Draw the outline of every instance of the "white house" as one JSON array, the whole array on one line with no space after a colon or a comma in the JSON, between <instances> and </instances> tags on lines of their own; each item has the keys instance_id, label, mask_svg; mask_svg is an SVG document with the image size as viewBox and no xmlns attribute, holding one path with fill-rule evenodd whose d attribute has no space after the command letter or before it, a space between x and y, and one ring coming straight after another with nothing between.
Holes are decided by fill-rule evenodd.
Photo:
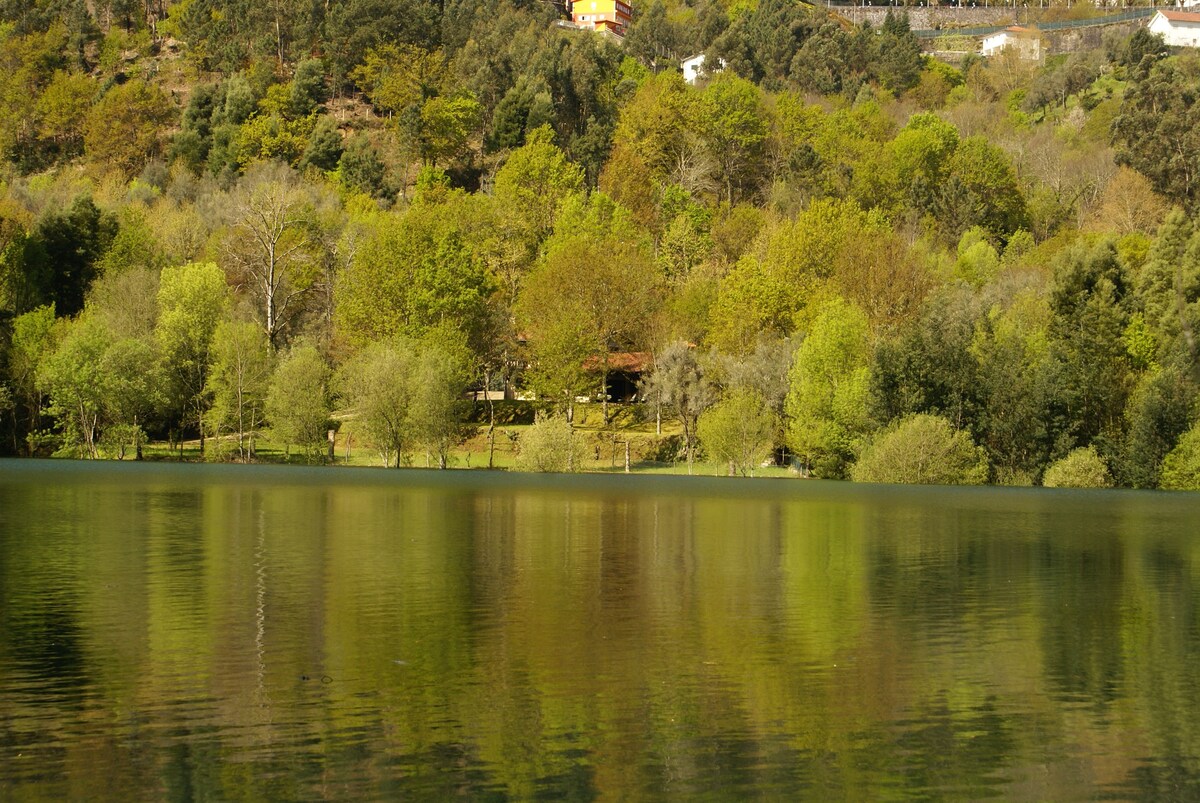
<instances>
[{"instance_id":1,"label":"white house","mask_svg":"<svg viewBox=\"0 0 1200 803\"><path fill-rule=\"evenodd\" d=\"M1184 46L1189 47L1200 47L1200 13L1179 11L1159 10L1152 17L1147 27L1149 33L1161 35L1166 45L1176 47Z\"/></svg>"},{"instance_id":2,"label":"white house","mask_svg":"<svg viewBox=\"0 0 1200 803\"><path fill-rule=\"evenodd\" d=\"M983 37L980 51L983 56L993 56L1008 48L1015 48L1022 59L1041 60L1041 39L1038 31L1022 26L1014 25Z\"/></svg>"},{"instance_id":3,"label":"white house","mask_svg":"<svg viewBox=\"0 0 1200 803\"><path fill-rule=\"evenodd\" d=\"M705 54L701 54L685 59L681 63L682 70L685 81L689 84L694 84L701 78L701 72L706 58ZM725 66L725 62L717 58L715 67L710 64L710 72L716 72L722 70Z\"/></svg>"}]
</instances>

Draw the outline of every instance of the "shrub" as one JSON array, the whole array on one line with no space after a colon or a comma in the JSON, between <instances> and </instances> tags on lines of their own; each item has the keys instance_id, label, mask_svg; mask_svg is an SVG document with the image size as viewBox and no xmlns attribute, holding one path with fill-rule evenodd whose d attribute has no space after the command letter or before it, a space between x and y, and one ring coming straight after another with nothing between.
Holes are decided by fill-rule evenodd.
<instances>
[{"instance_id":1,"label":"shrub","mask_svg":"<svg viewBox=\"0 0 1200 803\"><path fill-rule=\"evenodd\" d=\"M1110 488L1113 484L1107 465L1093 447L1089 446L1074 450L1065 457L1053 464L1047 469L1043 478L1043 486L1051 488Z\"/></svg>"},{"instance_id":2,"label":"shrub","mask_svg":"<svg viewBox=\"0 0 1200 803\"><path fill-rule=\"evenodd\" d=\"M770 454L776 428L774 418L759 394L750 390L739 389L731 392L720 402L700 415L698 429L700 440L709 456L729 465L729 474L753 475L754 468Z\"/></svg>"},{"instance_id":3,"label":"shrub","mask_svg":"<svg viewBox=\"0 0 1200 803\"><path fill-rule=\"evenodd\" d=\"M1200 490L1200 423L1182 436L1176 446L1167 456L1163 464L1161 479L1161 487L1165 489L1178 490Z\"/></svg>"},{"instance_id":4,"label":"shrub","mask_svg":"<svg viewBox=\"0 0 1200 803\"><path fill-rule=\"evenodd\" d=\"M967 433L954 429L946 419L926 414L919 414L907 418L875 439L865 450L852 472L852 478L858 482L964 485L979 485L987 482L988 466L984 452L973 443Z\"/></svg>"},{"instance_id":5,"label":"shrub","mask_svg":"<svg viewBox=\"0 0 1200 803\"><path fill-rule=\"evenodd\" d=\"M533 472L568 472L577 470L585 457L586 446L582 439L574 434L572 426L564 417L556 416L541 419L528 428L519 438L516 465L517 470Z\"/></svg>"}]
</instances>

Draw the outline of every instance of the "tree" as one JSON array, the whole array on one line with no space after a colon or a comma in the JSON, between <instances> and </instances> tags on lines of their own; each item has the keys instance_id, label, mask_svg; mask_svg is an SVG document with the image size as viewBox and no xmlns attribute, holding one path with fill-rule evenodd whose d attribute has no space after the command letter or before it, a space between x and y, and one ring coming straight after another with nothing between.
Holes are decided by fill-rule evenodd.
<instances>
[{"instance_id":1,"label":"tree","mask_svg":"<svg viewBox=\"0 0 1200 803\"><path fill-rule=\"evenodd\" d=\"M870 376L870 405L873 420L882 425L915 413L929 413L948 418L955 428L974 428L982 405L984 385L977 358L972 352L977 322L982 313L978 299L971 290L960 288L939 295L930 301L921 317L904 325L894 337L881 339L874 352Z\"/></svg>"},{"instance_id":2,"label":"tree","mask_svg":"<svg viewBox=\"0 0 1200 803\"><path fill-rule=\"evenodd\" d=\"M217 327L227 314L228 296L225 275L214 263L192 263L179 267L167 268L162 271L158 296L159 318L155 333L167 386L166 390L168 411L181 426L193 422L198 430L202 454L205 440L203 420L208 400L208 381L213 341Z\"/></svg>"},{"instance_id":3,"label":"tree","mask_svg":"<svg viewBox=\"0 0 1200 803\"><path fill-rule=\"evenodd\" d=\"M570 162L555 144L552 130L547 126L529 132L524 146L512 152L496 174L494 192L497 203L504 214L502 225L506 234L525 246L528 263L532 261L540 245L553 230L559 206L566 197L582 190L584 181L583 170Z\"/></svg>"},{"instance_id":4,"label":"tree","mask_svg":"<svg viewBox=\"0 0 1200 803\"><path fill-rule=\"evenodd\" d=\"M785 404L788 444L805 465L821 477L841 477L857 449L869 423L867 410L870 351L868 320L857 307L836 298L824 307L796 354L790 376L790 390Z\"/></svg>"},{"instance_id":5,"label":"tree","mask_svg":"<svg viewBox=\"0 0 1200 803\"><path fill-rule=\"evenodd\" d=\"M264 417L264 408L272 366L272 357L268 340L261 328L252 322L220 321L213 334L212 351L212 365L206 381L205 393L213 400L205 416L206 425L213 436L218 439L228 434L236 435L236 453L238 461L249 462L255 457L255 439Z\"/></svg>"},{"instance_id":6,"label":"tree","mask_svg":"<svg viewBox=\"0 0 1200 803\"><path fill-rule=\"evenodd\" d=\"M311 168L323 171L332 171L336 169L345 152L343 138L335 119L327 114L318 118L297 167L303 172Z\"/></svg>"},{"instance_id":7,"label":"tree","mask_svg":"<svg viewBox=\"0 0 1200 803\"><path fill-rule=\"evenodd\" d=\"M1126 166L1121 166L1104 187L1093 214L1093 228L1118 234L1143 233L1153 233L1169 212L1166 202L1156 194L1149 180L1141 174Z\"/></svg>"},{"instance_id":8,"label":"tree","mask_svg":"<svg viewBox=\"0 0 1200 803\"><path fill-rule=\"evenodd\" d=\"M113 215L102 212L87 195L83 195L76 198L66 210L48 212L37 224L34 234L40 246L35 258L35 266L30 266L42 298L54 304L59 315L71 316L82 310L86 292L97 276L98 262L108 249L117 231L117 221Z\"/></svg>"},{"instance_id":9,"label":"tree","mask_svg":"<svg viewBox=\"0 0 1200 803\"><path fill-rule=\"evenodd\" d=\"M40 138L52 143L58 154L69 158L78 155L82 149L84 133L84 123L96 91L96 84L88 75L57 71L37 101L37 112Z\"/></svg>"},{"instance_id":10,"label":"tree","mask_svg":"<svg viewBox=\"0 0 1200 803\"><path fill-rule=\"evenodd\" d=\"M84 142L87 155L96 163L115 167L128 176L136 174L146 162L160 152L163 129L174 119L175 111L170 101L157 86L135 78L110 90L91 108L84 129Z\"/></svg>"},{"instance_id":11,"label":"tree","mask_svg":"<svg viewBox=\"0 0 1200 803\"><path fill-rule=\"evenodd\" d=\"M1157 192L1191 207L1195 202L1200 185L1200 107L1196 100L1200 93L1200 58L1190 53L1162 60L1153 55L1143 59L1132 71L1132 79L1122 102L1120 114L1111 127L1117 163L1131 167L1147 177Z\"/></svg>"},{"instance_id":12,"label":"tree","mask_svg":"<svg viewBox=\"0 0 1200 803\"><path fill-rule=\"evenodd\" d=\"M706 376L705 370L691 345L676 340L655 357L653 370L644 381L640 394L642 400L655 405L657 416L664 407L679 420L683 430L685 452L689 474L691 473L698 437L698 424L700 416L716 401L716 390Z\"/></svg>"},{"instance_id":13,"label":"tree","mask_svg":"<svg viewBox=\"0 0 1200 803\"><path fill-rule=\"evenodd\" d=\"M411 389L408 380L414 355L406 343L395 344L383 341L368 345L341 367L338 379L341 401L353 410L355 428L366 435L378 450L385 467L393 465L398 468L411 450L414 439L407 423L405 412L411 400Z\"/></svg>"},{"instance_id":14,"label":"tree","mask_svg":"<svg viewBox=\"0 0 1200 803\"><path fill-rule=\"evenodd\" d=\"M272 348L278 348L300 310L307 295L314 290L320 279L320 262L315 234L315 212L313 199L294 171L278 163L263 163L253 166L240 181L232 197L232 225L223 250L235 277L249 286L252 296L259 305L260 322Z\"/></svg>"},{"instance_id":15,"label":"tree","mask_svg":"<svg viewBox=\"0 0 1200 803\"><path fill-rule=\"evenodd\" d=\"M158 314L159 270L151 268L133 267L123 271L109 271L101 275L91 287L86 304L87 313L100 319L115 337L152 340Z\"/></svg>"},{"instance_id":16,"label":"tree","mask_svg":"<svg viewBox=\"0 0 1200 803\"><path fill-rule=\"evenodd\" d=\"M372 198L390 198L395 195L386 183L386 167L368 138L362 134L358 134L349 140L337 163L338 176L342 184L351 190L363 193Z\"/></svg>"},{"instance_id":17,"label":"tree","mask_svg":"<svg viewBox=\"0 0 1200 803\"><path fill-rule=\"evenodd\" d=\"M1159 486L1163 462L1189 427L1198 392L1197 385L1176 367L1168 366L1150 370L1144 374L1131 394L1124 413L1126 431L1119 455L1112 463L1113 473L1122 485L1137 488L1153 489Z\"/></svg>"},{"instance_id":18,"label":"tree","mask_svg":"<svg viewBox=\"0 0 1200 803\"><path fill-rule=\"evenodd\" d=\"M872 62L875 74L884 87L898 96L917 84L923 64L920 42L911 30L907 13L894 14L889 10L874 41L874 58Z\"/></svg>"},{"instance_id":19,"label":"tree","mask_svg":"<svg viewBox=\"0 0 1200 803\"><path fill-rule=\"evenodd\" d=\"M1195 425L1181 437L1178 444L1167 456L1163 464L1161 487L1170 490L1200 490L1200 425Z\"/></svg>"},{"instance_id":20,"label":"tree","mask_svg":"<svg viewBox=\"0 0 1200 803\"><path fill-rule=\"evenodd\" d=\"M1200 324L1200 237L1192 221L1181 210L1175 209L1162 222L1144 265L1136 277L1137 295L1144 309L1145 322L1155 337L1158 346L1156 358L1166 363L1179 362L1181 368L1200 378Z\"/></svg>"},{"instance_id":21,"label":"tree","mask_svg":"<svg viewBox=\"0 0 1200 803\"><path fill-rule=\"evenodd\" d=\"M1050 302L1054 317L1051 325L1052 349L1060 374L1058 402L1062 406L1067 425L1077 444L1089 444L1103 432L1120 433L1124 408L1132 387L1130 359L1124 338L1129 322L1129 281L1112 242L1102 240L1094 242L1081 242L1062 252L1055 260Z\"/></svg>"},{"instance_id":22,"label":"tree","mask_svg":"<svg viewBox=\"0 0 1200 803\"><path fill-rule=\"evenodd\" d=\"M636 156L654 182L666 183L678 169L687 152L692 127L689 123L696 96L689 91L680 74L673 70L667 70L645 81L622 108L614 134L614 152L625 150Z\"/></svg>"},{"instance_id":23,"label":"tree","mask_svg":"<svg viewBox=\"0 0 1200 803\"><path fill-rule=\"evenodd\" d=\"M728 465L729 475L753 476L755 468L767 458L773 448L777 422L759 394L752 390L739 388L731 391L719 402L708 409L699 418L698 432L700 440L710 456Z\"/></svg>"},{"instance_id":24,"label":"tree","mask_svg":"<svg viewBox=\"0 0 1200 803\"><path fill-rule=\"evenodd\" d=\"M478 101L469 94L458 93L453 95L431 98L422 107L420 113L419 151L424 161L431 165L452 161L462 155L466 150L481 121L482 109Z\"/></svg>"},{"instance_id":25,"label":"tree","mask_svg":"<svg viewBox=\"0 0 1200 803\"><path fill-rule=\"evenodd\" d=\"M722 72L714 78L693 108L692 123L718 167L718 178L724 189L725 200L732 205L738 200L751 195L757 190L764 167L764 157L768 128L757 86L731 73Z\"/></svg>"},{"instance_id":26,"label":"tree","mask_svg":"<svg viewBox=\"0 0 1200 803\"><path fill-rule=\"evenodd\" d=\"M436 457L440 468L446 468L449 448L461 432L462 396L468 377L466 350L459 335L448 327L431 330L423 339L400 337L370 344L344 365L339 373L342 400L353 410L355 425L365 432L378 449L385 466L411 462L413 452L419 448Z\"/></svg>"},{"instance_id":27,"label":"tree","mask_svg":"<svg viewBox=\"0 0 1200 803\"><path fill-rule=\"evenodd\" d=\"M679 53L679 32L668 18L666 8L661 0L653 0L645 12L637 15L625 38L625 50L639 60L647 67L656 72L660 65L676 61L683 54Z\"/></svg>"},{"instance_id":28,"label":"tree","mask_svg":"<svg viewBox=\"0 0 1200 803\"><path fill-rule=\"evenodd\" d=\"M32 217L22 206L10 201L0 201L0 314L19 315L35 307L44 294L39 275L42 267L40 243L31 231Z\"/></svg>"},{"instance_id":29,"label":"tree","mask_svg":"<svg viewBox=\"0 0 1200 803\"><path fill-rule=\"evenodd\" d=\"M967 229L978 225L1003 242L1019 229L1028 229L1030 224L1024 195L1014 169L1005 153L981 135L962 139L947 163L948 172L938 200L938 219L949 240L954 241Z\"/></svg>"},{"instance_id":30,"label":"tree","mask_svg":"<svg viewBox=\"0 0 1200 803\"><path fill-rule=\"evenodd\" d=\"M94 459L98 457L98 438L105 397L105 383L108 378L102 367L102 359L110 344L110 335L103 327L88 319L82 319L66 324L63 339L38 367L37 378L39 388L49 399L47 411L58 420L63 429L65 440L73 445L78 454Z\"/></svg>"},{"instance_id":31,"label":"tree","mask_svg":"<svg viewBox=\"0 0 1200 803\"><path fill-rule=\"evenodd\" d=\"M37 430L41 419L44 396L43 386L38 377L39 368L55 347L55 308L51 305L37 308L15 318L12 323L12 332L8 352L8 370L16 405L23 413L22 427L28 434Z\"/></svg>"},{"instance_id":32,"label":"tree","mask_svg":"<svg viewBox=\"0 0 1200 803\"><path fill-rule=\"evenodd\" d=\"M301 447L310 460L317 460L324 454L331 411L330 396L331 372L327 362L314 346L306 344L292 349L281 361L270 378L265 408L266 416L274 436L290 447L294 445Z\"/></svg>"},{"instance_id":33,"label":"tree","mask_svg":"<svg viewBox=\"0 0 1200 803\"><path fill-rule=\"evenodd\" d=\"M102 442L115 451L119 460L124 458L127 447L132 445L136 459L142 459L142 445L147 439L143 426L162 402L161 377L156 353L151 342L141 338L128 337L115 340L105 351L99 368L104 379L102 387Z\"/></svg>"},{"instance_id":34,"label":"tree","mask_svg":"<svg viewBox=\"0 0 1200 803\"><path fill-rule=\"evenodd\" d=\"M861 280L865 267L852 265L853 258L869 256L870 247L853 245L862 238L884 239L891 232L879 214L865 211L852 201L818 200L809 204L792 222L784 221L760 233L755 245L722 280L713 316L712 341L724 351L741 352L753 347L763 335L785 336L806 327L818 313L820 304L814 303L838 285L850 286L856 272ZM893 298L893 292L903 297L909 293L909 283L899 281L884 297ZM870 254L871 265L890 275L891 265L876 265L881 258ZM904 260L896 278L902 277L909 262ZM873 278L865 282L872 287L882 280Z\"/></svg>"},{"instance_id":35,"label":"tree","mask_svg":"<svg viewBox=\"0 0 1200 803\"><path fill-rule=\"evenodd\" d=\"M354 345L397 336L418 337L439 324L457 327L473 339L484 329L488 314L487 301L494 287L484 265L469 248L463 232L447 205L411 205L404 213L379 217L373 235L359 247L351 263L342 271L335 292L335 322L340 333Z\"/></svg>"},{"instance_id":36,"label":"tree","mask_svg":"<svg viewBox=\"0 0 1200 803\"><path fill-rule=\"evenodd\" d=\"M1073 450L1065 457L1051 465L1046 471L1043 480L1043 486L1050 488L1112 488L1112 480L1105 462L1091 445Z\"/></svg>"},{"instance_id":37,"label":"tree","mask_svg":"<svg viewBox=\"0 0 1200 803\"><path fill-rule=\"evenodd\" d=\"M464 434L462 423L466 406L463 395L469 381L473 359L462 334L452 327L444 326L433 330L426 335L420 345L411 378L413 389L408 413L415 443L425 451L427 468L434 459L439 469L447 468L450 448L462 441Z\"/></svg>"},{"instance_id":38,"label":"tree","mask_svg":"<svg viewBox=\"0 0 1200 803\"><path fill-rule=\"evenodd\" d=\"M606 404L609 349L630 350L637 346L658 303L659 276L628 212L598 192L586 200L578 195L564 210L552 241L547 245L546 256L526 281L517 306L518 319L526 329L536 362L530 378L540 394L570 405L578 388L557 384L562 377L573 375L574 368L557 360L573 361L580 354L596 359L601 377L601 398Z\"/></svg>"},{"instance_id":39,"label":"tree","mask_svg":"<svg viewBox=\"0 0 1200 803\"><path fill-rule=\"evenodd\" d=\"M576 471L585 458L584 448L580 439L575 437L571 423L563 416L542 417L523 432L519 439L516 468L521 471L548 473L563 473Z\"/></svg>"},{"instance_id":40,"label":"tree","mask_svg":"<svg viewBox=\"0 0 1200 803\"><path fill-rule=\"evenodd\" d=\"M304 117L320 110L321 106L328 98L328 90L325 83L325 70L323 62L319 59L307 59L297 63L290 87L289 112L293 118Z\"/></svg>"},{"instance_id":41,"label":"tree","mask_svg":"<svg viewBox=\"0 0 1200 803\"><path fill-rule=\"evenodd\" d=\"M865 449L852 471L852 479L857 482L958 485L981 485L987 481L988 465L982 449L975 446L966 432L954 429L947 419L924 414L919 414L903 420L874 439Z\"/></svg>"},{"instance_id":42,"label":"tree","mask_svg":"<svg viewBox=\"0 0 1200 803\"><path fill-rule=\"evenodd\" d=\"M1057 431L1051 412L1056 376L1049 334L1051 311L1042 294L1026 291L1016 295L1007 306L997 304L977 320L969 352L977 360L971 373L974 378L979 406L974 420L965 422L974 428L993 465L1000 483L1031 484L1052 450Z\"/></svg>"}]
</instances>

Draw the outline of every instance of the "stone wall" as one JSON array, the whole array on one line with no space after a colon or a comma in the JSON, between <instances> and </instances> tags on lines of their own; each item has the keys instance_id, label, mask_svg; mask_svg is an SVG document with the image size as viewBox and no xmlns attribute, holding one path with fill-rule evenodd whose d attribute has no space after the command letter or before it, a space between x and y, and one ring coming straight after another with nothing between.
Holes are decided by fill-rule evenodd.
<instances>
[{"instance_id":1,"label":"stone wall","mask_svg":"<svg viewBox=\"0 0 1200 803\"><path fill-rule=\"evenodd\" d=\"M918 30L952 27L982 27L1013 23L1019 18L1021 23L1026 23L1028 10L992 6L987 8L979 7L909 7L907 11L911 29ZM829 9L857 24L868 19L875 28L881 24L890 8L886 6L848 7L833 6Z\"/></svg>"}]
</instances>

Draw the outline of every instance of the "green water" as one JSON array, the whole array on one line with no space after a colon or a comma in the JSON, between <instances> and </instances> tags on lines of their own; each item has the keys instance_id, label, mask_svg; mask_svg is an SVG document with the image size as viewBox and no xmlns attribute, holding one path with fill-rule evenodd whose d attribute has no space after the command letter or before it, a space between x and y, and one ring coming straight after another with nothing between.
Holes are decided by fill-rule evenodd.
<instances>
[{"instance_id":1,"label":"green water","mask_svg":"<svg viewBox=\"0 0 1200 803\"><path fill-rule=\"evenodd\" d=\"M486 473L96 464L0 461L0 799L250 800L373 799L909 799L1197 799L1200 791L1200 496L1120 492L890 488L786 480L614 477L544 478Z\"/></svg>"}]
</instances>

